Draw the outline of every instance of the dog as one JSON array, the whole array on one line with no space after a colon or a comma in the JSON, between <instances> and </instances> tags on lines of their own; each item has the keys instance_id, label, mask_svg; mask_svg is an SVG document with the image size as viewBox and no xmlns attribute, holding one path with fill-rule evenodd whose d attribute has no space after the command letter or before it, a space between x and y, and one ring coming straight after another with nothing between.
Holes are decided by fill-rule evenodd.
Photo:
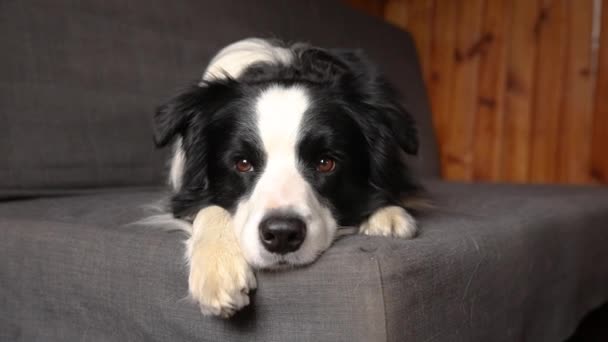
<instances>
[{"instance_id":1,"label":"dog","mask_svg":"<svg viewBox=\"0 0 608 342\"><path fill-rule=\"evenodd\" d=\"M199 303L202 314L229 317L249 303L249 292L257 287L253 269L282 269L310 264L331 245L340 227L357 227L361 234L409 238L416 234L416 222L404 202L421 190L407 165L405 155L416 155L418 147L417 130L413 119L400 103L396 91L359 50L325 49L301 43L289 45L274 40L250 38L227 45L214 56L199 80L159 107L154 116L154 136L157 147L172 145L174 149L170 164L169 181L172 191L169 207L174 217L188 222L190 235L186 243L186 256L189 266L189 294Z\"/></svg>"}]
</instances>

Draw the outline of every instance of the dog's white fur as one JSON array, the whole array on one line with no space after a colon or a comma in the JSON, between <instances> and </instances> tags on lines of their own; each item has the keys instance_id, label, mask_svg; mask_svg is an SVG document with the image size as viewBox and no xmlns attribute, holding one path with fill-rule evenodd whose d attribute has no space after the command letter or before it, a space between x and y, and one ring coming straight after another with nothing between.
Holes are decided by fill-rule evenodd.
<instances>
[{"instance_id":1,"label":"dog's white fur","mask_svg":"<svg viewBox=\"0 0 608 342\"><path fill-rule=\"evenodd\" d=\"M281 261L291 264L304 264L314 261L318 254L328 248L334 238L337 226L328 208L319 203L311 188L298 171L295 148L303 115L310 103L305 89L294 86L288 88L275 86L268 89L257 99L256 108L258 127L267 155L267 165L250 198L240 203L233 218L226 210L215 206L203 209L196 215L187 244L186 257L190 266L189 287L190 296L198 302L203 314L227 317L249 304L249 291L257 287L251 265L264 268ZM222 49L213 59L203 75L203 81L227 77L237 78L248 66L260 62L289 64L293 57L290 50L274 46L264 40L252 38L237 42ZM266 252L259 242L258 226L265 213L273 209L289 209L301 215L306 221L308 229L306 240L298 251L280 257ZM369 235L393 236L407 238L412 237L416 231L415 221L406 211L398 207L387 207L376 211L360 228L360 232ZM181 141L177 140L170 172L170 183L175 191L180 188L186 156L181 146Z\"/></svg>"},{"instance_id":2,"label":"dog's white fur","mask_svg":"<svg viewBox=\"0 0 608 342\"><path fill-rule=\"evenodd\" d=\"M174 191L180 190L181 186L182 180L186 159L185 153L182 146L182 139L180 138L175 141L173 156L171 163L169 177L169 183Z\"/></svg>"},{"instance_id":3,"label":"dog's white fur","mask_svg":"<svg viewBox=\"0 0 608 342\"><path fill-rule=\"evenodd\" d=\"M234 78L238 78L243 71L249 66L253 64L263 62L276 64L281 63L286 65L290 64L293 58L293 54L291 50L273 45L269 42L263 39L255 38L249 38L234 43L227 46L218 52L212 60L203 75L203 80L220 79L227 76Z\"/></svg>"},{"instance_id":4,"label":"dog's white fur","mask_svg":"<svg viewBox=\"0 0 608 342\"><path fill-rule=\"evenodd\" d=\"M330 245L334 238L337 225L329 210L319 202L308 182L304 179L298 170L297 149L298 138L303 116L309 106L310 100L305 89L297 86L283 87L277 85L269 88L260 95L255 105L257 120L257 125L266 155L267 164L250 197L238 205L235 217L235 228L244 253L250 264L258 268L274 267L281 261L290 264L305 264L314 261L318 255ZM274 210L289 211L299 215L307 225L306 239L297 251L282 256L268 252L260 243L258 226L266 214Z\"/></svg>"},{"instance_id":5,"label":"dog's white fur","mask_svg":"<svg viewBox=\"0 0 608 342\"><path fill-rule=\"evenodd\" d=\"M388 236L404 238L412 238L416 233L416 223L413 217L402 208L397 206L389 206L380 209L370 216L367 221L360 225L360 234L376 236Z\"/></svg>"}]
</instances>

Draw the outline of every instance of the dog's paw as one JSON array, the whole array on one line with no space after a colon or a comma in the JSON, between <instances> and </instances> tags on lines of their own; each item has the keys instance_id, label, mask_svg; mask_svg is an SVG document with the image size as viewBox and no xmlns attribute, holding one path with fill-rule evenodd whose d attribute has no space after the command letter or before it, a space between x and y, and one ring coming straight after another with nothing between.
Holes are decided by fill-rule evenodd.
<instances>
[{"instance_id":1,"label":"dog's paw","mask_svg":"<svg viewBox=\"0 0 608 342\"><path fill-rule=\"evenodd\" d=\"M403 238L411 238L415 236L417 230L417 226L414 218L403 208L396 206L388 206L378 210L369 217L360 227L360 233L362 234L374 236L389 236Z\"/></svg>"},{"instance_id":2,"label":"dog's paw","mask_svg":"<svg viewBox=\"0 0 608 342\"><path fill-rule=\"evenodd\" d=\"M203 314L219 316L226 318L232 316L235 312L249 304L249 292L256 288L256 278L250 266L246 261L234 234L230 214L220 207L214 206L203 209L199 212L193 223L193 235L188 245L188 256L190 265L189 284L189 291L192 298L197 301Z\"/></svg>"},{"instance_id":3,"label":"dog's paw","mask_svg":"<svg viewBox=\"0 0 608 342\"><path fill-rule=\"evenodd\" d=\"M200 248L194 252L191 262L189 280L189 291L192 298L197 301L203 314L208 315L220 316L226 318L230 317L237 311L249 304L249 292L256 288L256 278L251 268L241 256L224 253L212 248Z\"/></svg>"}]
</instances>

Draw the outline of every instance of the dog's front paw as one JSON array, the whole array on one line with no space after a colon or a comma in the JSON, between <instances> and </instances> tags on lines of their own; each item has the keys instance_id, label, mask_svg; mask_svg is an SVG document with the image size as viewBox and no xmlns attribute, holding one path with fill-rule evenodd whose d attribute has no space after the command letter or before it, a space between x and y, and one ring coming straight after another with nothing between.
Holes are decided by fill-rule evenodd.
<instances>
[{"instance_id":1,"label":"dog's front paw","mask_svg":"<svg viewBox=\"0 0 608 342\"><path fill-rule=\"evenodd\" d=\"M199 212L193 224L193 235L188 245L188 256L190 265L189 284L189 291L192 298L198 302L203 314L219 316L226 318L232 316L235 312L249 304L249 292L256 288L256 278L251 268L243 256L233 231L231 219L229 213L222 208L214 206L206 208Z\"/></svg>"},{"instance_id":2,"label":"dog's front paw","mask_svg":"<svg viewBox=\"0 0 608 342\"><path fill-rule=\"evenodd\" d=\"M362 234L376 236L390 236L404 238L412 238L416 234L417 228L415 220L405 209L397 206L388 206L378 210L369 217L360 227L360 233Z\"/></svg>"},{"instance_id":3,"label":"dog's front paw","mask_svg":"<svg viewBox=\"0 0 608 342\"><path fill-rule=\"evenodd\" d=\"M235 312L249 304L249 292L256 288L256 279L250 267L242 257L228 253L224 253L212 247L207 246L194 251L191 261L189 280L189 289L191 297L198 302L203 314L219 316L226 318L232 316Z\"/></svg>"}]
</instances>

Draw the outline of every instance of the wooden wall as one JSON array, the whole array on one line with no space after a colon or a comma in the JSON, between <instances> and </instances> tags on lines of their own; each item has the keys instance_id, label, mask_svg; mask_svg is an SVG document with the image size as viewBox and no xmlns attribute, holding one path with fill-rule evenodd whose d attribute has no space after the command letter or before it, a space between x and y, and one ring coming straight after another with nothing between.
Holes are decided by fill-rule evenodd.
<instances>
[{"instance_id":1,"label":"wooden wall","mask_svg":"<svg viewBox=\"0 0 608 342\"><path fill-rule=\"evenodd\" d=\"M608 0L344 0L354 6L384 19L411 32L416 41L432 106L434 123L439 139L443 174L446 179L547 183L608 183Z\"/></svg>"}]
</instances>

